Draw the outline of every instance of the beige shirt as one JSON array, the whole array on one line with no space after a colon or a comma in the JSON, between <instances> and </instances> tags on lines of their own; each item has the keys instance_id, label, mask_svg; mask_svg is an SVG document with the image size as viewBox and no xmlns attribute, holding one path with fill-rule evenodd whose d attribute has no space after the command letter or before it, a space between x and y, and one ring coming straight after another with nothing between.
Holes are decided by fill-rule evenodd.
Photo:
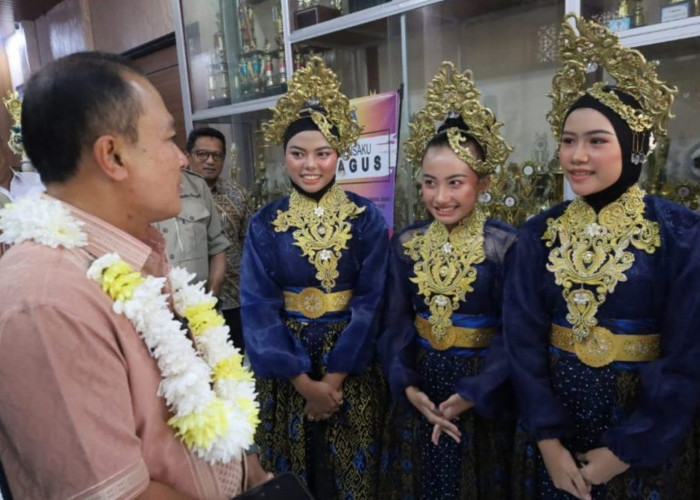
<instances>
[{"instance_id":1,"label":"beige shirt","mask_svg":"<svg viewBox=\"0 0 700 500\"><path fill-rule=\"evenodd\" d=\"M196 281L207 281L209 274L209 257L226 250L231 245L223 230L209 187L201 176L188 170L182 170L181 193L182 206L180 214L176 217L154 224L165 236L168 258L172 265L182 267L196 275Z\"/></svg>"},{"instance_id":2,"label":"beige shirt","mask_svg":"<svg viewBox=\"0 0 700 500\"><path fill-rule=\"evenodd\" d=\"M160 277L166 274L169 265L163 254L164 240L154 229L146 242L141 242L101 220L70 207L76 218L84 221L90 245L79 250L54 249L32 243L24 243L10 248L0 261L0 379L0 455L14 497L20 499L69 498L133 498L145 490L150 478L196 498L229 498L240 491L243 478L242 464L237 461L215 467L193 455L174 434L166 422L170 416L163 399L156 395L161 378L156 363L128 319L113 312L111 299L85 275L89 263L98 256L114 251L135 268Z\"/></svg>"}]
</instances>

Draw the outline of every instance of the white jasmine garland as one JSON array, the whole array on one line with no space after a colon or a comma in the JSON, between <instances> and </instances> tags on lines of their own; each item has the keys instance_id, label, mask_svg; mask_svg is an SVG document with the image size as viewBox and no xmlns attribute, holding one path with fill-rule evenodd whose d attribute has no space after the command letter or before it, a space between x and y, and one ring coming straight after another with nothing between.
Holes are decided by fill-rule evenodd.
<instances>
[{"instance_id":1,"label":"white jasmine garland","mask_svg":"<svg viewBox=\"0 0 700 500\"><path fill-rule=\"evenodd\" d=\"M163 292L165 278L142 276L113 252L94 260L87 271L87 277L99 284L114 301L113 311L126 316L140 335L157 363L162 377L158 392L165 400L172 415L168 422L187 446L210 463L225 462L237 457L251 445L258 420L258 408L252 373L242 365L242 355L229 341L229 330L220 314L215 311L216 298L204 291L203 283L189 284L194 276L181 268L174 268L169 276L175 313L186 320L195 340L194 344L169 308L169 295ZM29 240L52 247L74 248L87 245L87 236L81 229L83 223L73 218L70 213L59 201L40 196L27 197L0 210L0 242L14 244Z\"/></svg>"},{"instance_id":2,"label":"white jasmine garland","mask_svg":"<svg viewBox=\"0 0 700 500\"><path fill-rule=\"evenodd\" d=\"M43 197L39 194L25 196L19 201L7 204L0 211L0 243L16 244L29 240L54 248L61 246L68 248L80 247L87 245L87 235L80 230L84 222L74 219L61 202Z\"/></svg>"}]
</instances>

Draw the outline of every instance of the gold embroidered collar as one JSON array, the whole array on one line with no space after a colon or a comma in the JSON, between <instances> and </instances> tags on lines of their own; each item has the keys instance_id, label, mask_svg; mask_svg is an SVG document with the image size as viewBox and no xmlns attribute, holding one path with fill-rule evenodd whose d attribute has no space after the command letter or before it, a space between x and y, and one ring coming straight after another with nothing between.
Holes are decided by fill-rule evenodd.
<instances>
[{"instance_id":1,"label":"gold embroidered collar","mask_svg":"<svg viewBox=\"0 0 700 500\"><path fill-rule=\"evenodd\" d=\"M580 198L575 199L557 219L550 218L547 222L547 228L542 238L551 248L547 269L554 274L556 284L563 286L562 294L568 305L567 319L572 325L576 340L580 342L587 337L591 328L597 325L596 315L599 307L605 302L607 293L613 293L618 282L628 280L624 273L634 264L634 254L626 249L631 245L652 255L660 245L660 239L658 223L644 219L644 190L634 185L617 200L603 208L597 216L594 210ZM583 286L595 287L593 291Z\"/></svg>"},{"instance_id":2,"label":"gold embroidered collar","mask_svg":"<svg viewBox=\"0 0 700 500\"><path fill-rule=\"evenodd\" d=\"M326 192L318 203L294 190L290 196L288 211L279 210L273 223L275 231L282 232L295 227L293 234L295 245L302 249L302 256L307 256L309 261L317 270L316 277L327 292L331 291L335 285L335 279L339 276L337 265L342 249L347 248L347 243L352 237L351 230L352 226L349 220L355 218L365 210L349 200L345 192L336 184Z\"/></svg>"},{"instance_id":3,"label":"gold embroidered collar","mask_svg":"<svg viewBox=\"0 0 700 500\"><path fill-rule=\"evenodd\" d=\"M438 341L446 335L448 328L452 326L451 313L458 308L459 302L465 300L466 293L473 291L472 284L477 279L477 269L473 266L485 261L483 229L486 217L478 205L469 216L463 219L450 231L441 223L434 221L423 234L418 234L404 244L406 254L415 261L414 268L415 277L409 279L418 285L418 293L423 296L430 312L429 322L432 328L432 333Z\"/></svg>"}]
</instances>

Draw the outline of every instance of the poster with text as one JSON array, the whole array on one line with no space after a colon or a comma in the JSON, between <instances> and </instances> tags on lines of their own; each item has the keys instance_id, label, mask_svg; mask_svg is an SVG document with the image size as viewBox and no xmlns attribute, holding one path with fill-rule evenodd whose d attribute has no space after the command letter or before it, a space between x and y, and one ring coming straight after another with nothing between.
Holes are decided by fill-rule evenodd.
<instances>
[{"instance_id":1,"label":"poster with text","mask_svg":"<svg viewBox=\"0 0 700 500\"><path fill-rule=\"evenodd\" d=\"M384 215L389 230L393 229L394 193L395 177L398 158L398 134L400 103L400 91L392 91L351 100L351 104L355 109L357 120L362 129L362 133L357 143L351 147L349 159L340 158L337 167L337 179L341 187L372 200Z\"/></svg>"}]
</instances>

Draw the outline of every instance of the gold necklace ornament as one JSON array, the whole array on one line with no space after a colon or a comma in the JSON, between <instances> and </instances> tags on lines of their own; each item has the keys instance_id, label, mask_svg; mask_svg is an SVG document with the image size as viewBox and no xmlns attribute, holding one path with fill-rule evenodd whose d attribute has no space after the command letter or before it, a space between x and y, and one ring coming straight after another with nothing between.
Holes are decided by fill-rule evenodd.
<instances>
[{"instance_id":1,"label":"gold necklace ornament","mask_svg":"<svg viewBox=\"0 0 700 500\"><path fill-rule=\"evenodd\" d=\"M418 234L404 244L405 252L414 262L414 277L409 279L418 285L418 293L423 296L430 313L429 321L433 334L438 344L452 325L451 315L459 306L460 301L466 301L466 294L473 291L472 283L477 279L477 271L474 266L485 260L483 230L486 218L484 213L477 205L470 215L461 220L450 232L441 222L433 221L424 234Z\"/></svg>"},{"instance_id":2,"label":"gold necklace ornament","mask_svg":"<svg viewBox=\"0 0 700 500\"><path fill-rule=\"evenodd\" d=\"M278 210L273 226L277 232L284 232L291 228L297 228L292 234L296 245L302 249L302 256L307 256L309 261L317 270L316 277L327 292L331 291L335 285L335 280L338 276L337 263L341 256L341 250L347 248L347 243L352 237L350 221L366 210L349 200L345 192L338 185L334 185L326 192L318 203L294 190L290 196L288 211Z\"/></svg>"},{"instance_id":3,"label":"gold necklace ornament","mask_svg":"<svg viewBox=\"0 0 700 500\"><path fill-rule=\"evenodd\" d=\"M613 293L618 283L627 280L625 273L635 262L634 254L626 249L631 245L652 255L660 245L659 223L644 219L644 191L635 184L617 200L603 208L598 215L582 198L575 198L560 217L547 219L547 228L542 237L548 247L552 248L546 268L554 274L556 284L563 287L562 293L568 308L566 319L572 326L576 341L581 342L588 337L590 330L598 324L596 316L599 307L605 302L607 294ZM594 291L583 286L594 287Z\"/></svg>"}]
</instances>

